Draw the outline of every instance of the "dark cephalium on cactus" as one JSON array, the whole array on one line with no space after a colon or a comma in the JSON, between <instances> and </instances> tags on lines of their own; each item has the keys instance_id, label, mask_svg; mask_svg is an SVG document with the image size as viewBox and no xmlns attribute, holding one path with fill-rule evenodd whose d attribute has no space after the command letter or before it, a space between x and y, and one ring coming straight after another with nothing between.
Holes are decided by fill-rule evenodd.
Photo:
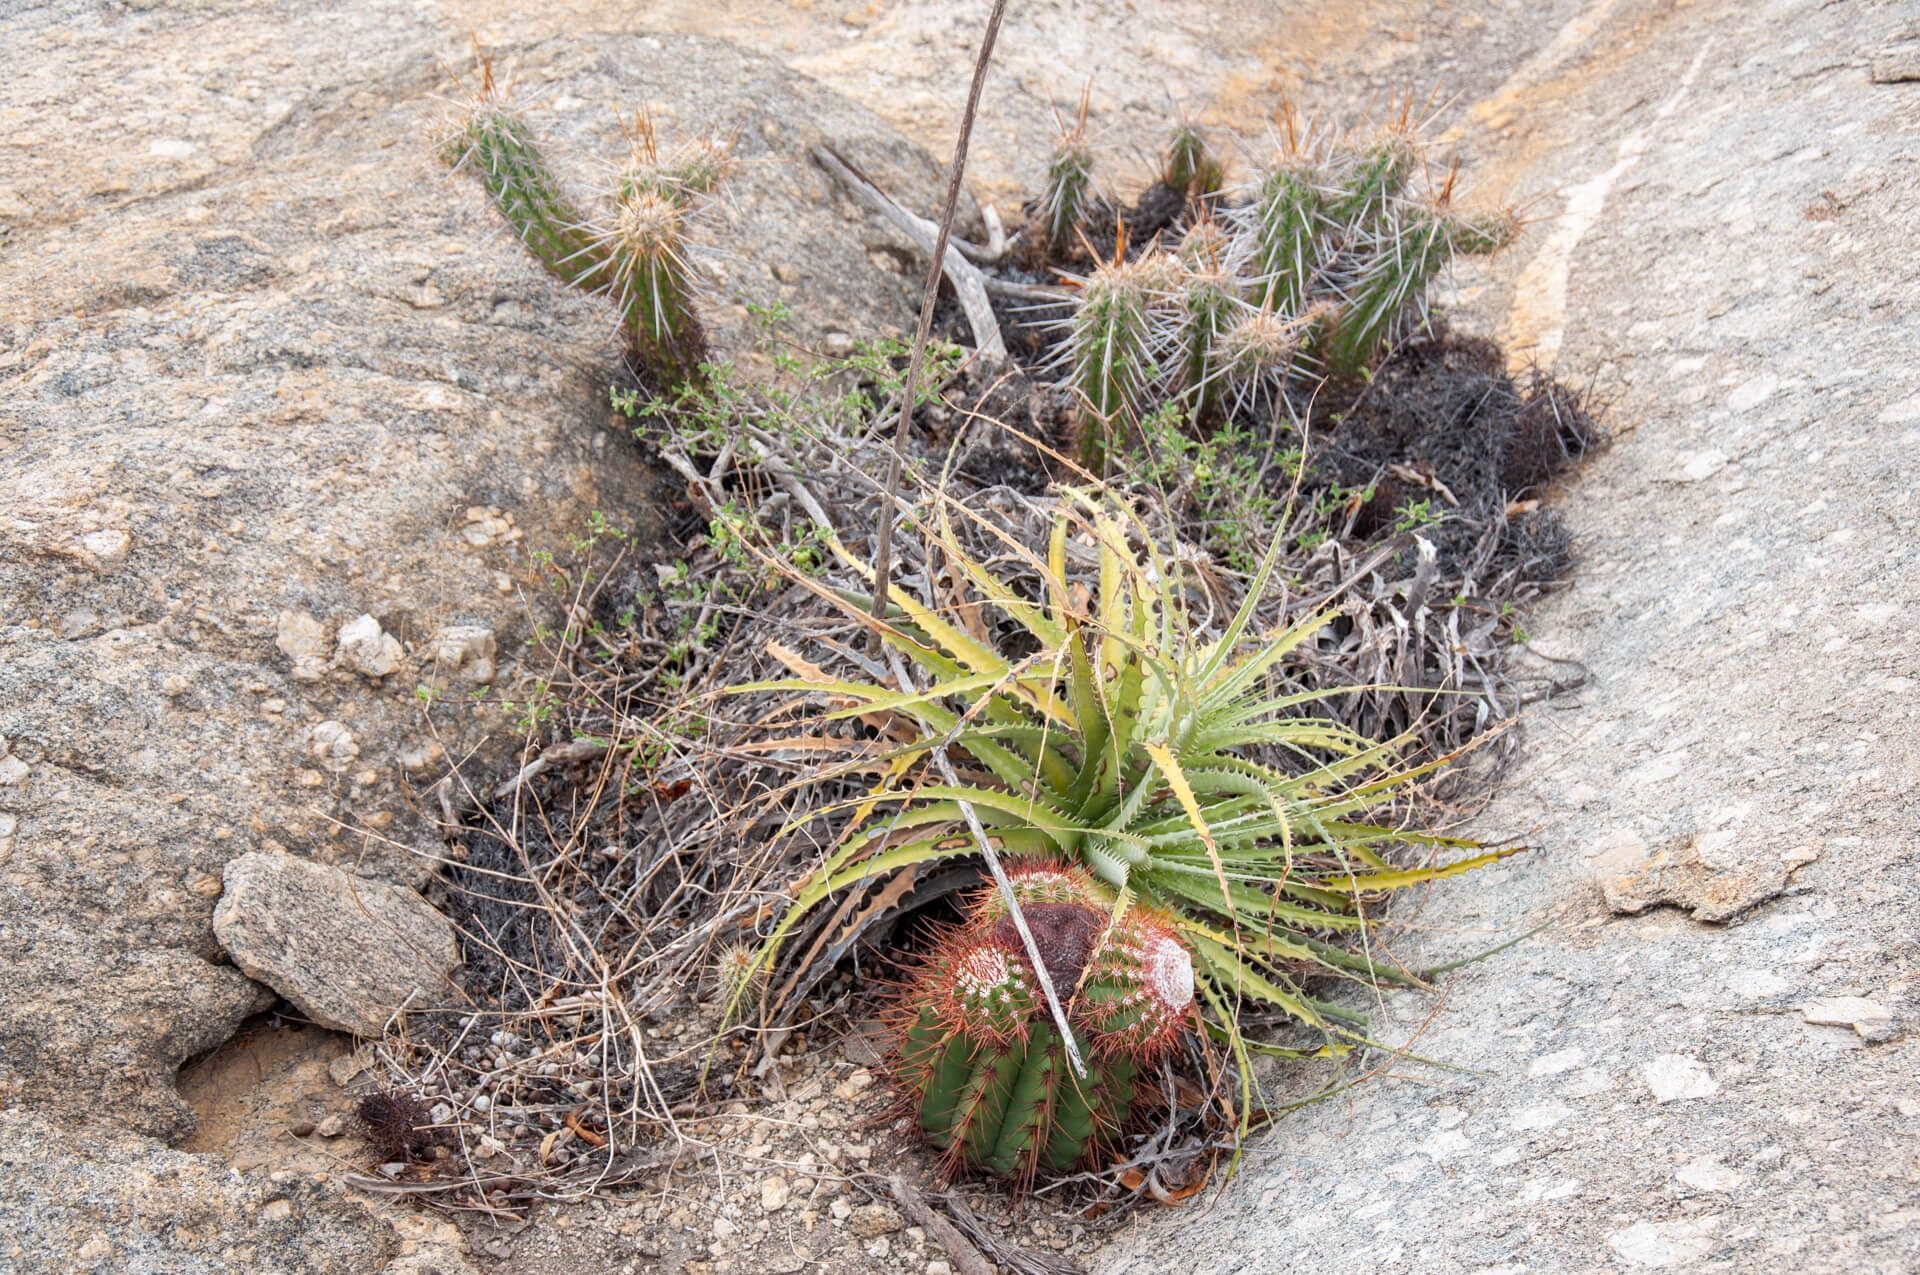
<instances>
[{"instance_id":1,"label":"dark cephalium on cactus","mask_svg":"<svg viewBox=\"0 0 1920 1275\"><path fill-rule=\"evenodd\" d=\"M1119 912L1085 872L1042 861L1008 863L1009 883L1052 981L1062 998L1088 1070L1075 1075L1004 898L992 886L972 901L962 925L943 936L902 999L897 1078L922 1130L955 1169L966 1165L1027 1182L1042 1174L1064 1174L1088 1162L1122 1132L1139 1105L1145 1072L1170 1052L1192 1021L1194 982L1190 956L1167 924L1139 908Z\"/></svg>"},{"instance_id":2,"label":"dark cephalium on cactus","mask_svg":"<svg viewBox=\"0 0 1920 1275\"><path fill-rule=\"evenodd\" d=\"M612 213L585 214L564 191L536 144L526 120L494 82L490 65L483 64L482 88L469 102L445 156L450 164L478 172L496 205L535 258L563 283L609 299L618 307L631 355L663 388L697 379L708 347L693 304L698 277L689 255L688 220L718 186L726 165L726 147L708 142L689 145L661 160L650 121L642 114L631 131L633 157L614 183Z\"/></svg>"}]
</instances>

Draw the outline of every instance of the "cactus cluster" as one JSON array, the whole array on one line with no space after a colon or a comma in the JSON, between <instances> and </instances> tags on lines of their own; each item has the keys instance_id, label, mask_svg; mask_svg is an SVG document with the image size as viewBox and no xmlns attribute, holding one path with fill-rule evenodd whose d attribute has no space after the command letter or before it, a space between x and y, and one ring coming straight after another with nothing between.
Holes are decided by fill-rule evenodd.
<instances>
[{"instance_id":1,"label":"cactus cluster","mask_svg":"<svg viewBox=\"0 0 1920 1275\"><path fill-rule=\"evenodd\" d=\"M662 389L699 380L708 349L694 303L699 281L689 251L689 222L718 189L728 162L728 148L713 141L691 142L662 159L650 119L641 114L629 131L631 154L611 187L611 208L585 214L563 189L539 149L525 118L484 65L481 89L468 101L443 157L457 169L472 169L480 176L498 209L541 265L567 285L608 298L618 309L630 356Z\"/></svg>"},{"instance_id":2,"label":"cactus cluster","mask_svg":"<svg viewBox=\"0 0 1920 1275\"><path fill-rule=\"evenodd\" d=\"M1179 124L1168 147L1161 180L1188 192L1187 213L1167 232L1176 249L1169 257L1156 242L1141 251L1174 263L1148 286L1122 247L1083 278L1061 342L1062 381L1079 395L1088 417L1083 457L1098 458L1115 430L1141 418L1158 403L1178 400L1196 420L1251 408L1263 412L1285 406L1289 386L1311 390L1328 379L1364 378L1383 349L1425 321L1427 290L1454 255L1494 252L1512 242L1520 226L1511 210L1468 212L1454 206L1455 167L1431 179L1425 142L1404 106L1387 123L1358 138L1334 138L1305 126L1287 109L1270 160L1236 188L1225 189L1220 165L1196 125Z\"/></svg>"},{"instance_id":3,"label":"cactus cluster","mask_svg":"<svg viewBox=\"0 0 1920 1275\"><path fill-rule=\"evenodd\" d=\"M1089 1161L1123 1129L1138 1105L1144 1072L1170 1052L1192 1021L1194 982L1192 960L1169 923L1141 908L1118 909L1085 872L1038 859L1007 863L1008 880L1072 1028L1087 1074L1076 1075L1002 894L992 886L971 902L962 926L943 937L920 974L903 994L897 1075L921 1129L954 1168L968 1166L1029 1183L1039 1174L1063 1174Z\"/></svg>"}]
</instances>

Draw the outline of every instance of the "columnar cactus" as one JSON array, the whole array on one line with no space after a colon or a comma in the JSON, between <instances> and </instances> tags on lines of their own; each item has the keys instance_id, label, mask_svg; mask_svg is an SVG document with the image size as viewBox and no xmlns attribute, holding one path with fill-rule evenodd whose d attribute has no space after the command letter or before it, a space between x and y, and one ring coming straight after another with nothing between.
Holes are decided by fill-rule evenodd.
<instances>
[{"instance_id":1,"label":"columnar cactus","mask_svg":"<svg viewBox=\"0 0 1920 1275\"><path fill-rule=\"evenodd\" d=\"M1097 474L1103 466L1108 442L1115 429L1139 417L1144 396L1158 374L1158 334L1151 313L1168 272L1156 257L1125 261L1122 249L1112 263L1099 263L1082 285L1079 301L1070 319L1069 335L1062 354L1070 364L1070 384L1078 393L1087 414L1081 441L1081 463Z\"/></svg>"},{"instance_id":2,"label":"columnar cactus","mask_svg":"<svg viewBox=\"0 0 1920 1275\"><path fill-rule=\"evenodd\" d=\"M1217 338L1210 358L1236 409L1248 407L1265 408L1280 393L1302 352L1302 322L1267 308L1244 310Z\"/></svg>"},{"instance_id":3,"label":"columnar cactus","mask_svg":"<svg viewBox=\"0 0 1920 1275\"><path fill-rule=\"evenodd\" d=\"M1082 870L1019 862L1008 864L1013 889L1088 1067L1085 1077L1075 1075L1017 929L997 890L976 898L963 925L945 938L903 1000L898 1075L922 1130L954 1167L971 1166L1018 1180L1068 1172L1088 1161L1125 1126L1136 1105L1142 1072L1169 1052L1191 1022L1194 987L1191 959L1169 925L1144 910L1132 909L1113 920L1114 908Z\"/></svg>"},{"instance_id":4,"label":"columnar cactus","mask_svg":"<svg viewBox=\"0 0 1920 1275\"><path fill-rule=\"evenodd\" d=\"M1408 325L1424 321L1427 289L1454 255L1489 253L1510 244L1520 228L1517 218L1507 210L1464 214L1451 207L1450 181L1435 198L1423 200L1402 200L1356 237L1344 255L1344 270L1338 286L1346 301L1321 348L1329 369L1353 377L1365 371L1382 345Z\"/></svg>"},{"instance_id":5,"label":"columnar cactus","mask_svg":"<svg viewBox=\"0 0 1920 1275\"><path fill-rule=\"evenodd\" d=\"M1224 186L1225 177L1224 166L1211 147L1205 132L1195 123L1183 119L1177 126L1170 140L1162 175L1163 182L1170 187L1185 192L1190 200L1199 201L1214 195Z\"/></svg>"},{"instance_id":6,"label":"columnar cactus","mask_svg":"<svg viewBox=\"0 0 1920 1275\"><path fill-rule=\"evenodd\" d=\"M1326 207L1326 219L1337 229L1356 233L1367 229L1387 212L1393 201L1401 196L1415 168L1419 155L1417 139L1404 116L1378 131L1365 145L1342 156L1339 190Z\"/></svg>"},{"instance_id":7,"label":"columnar cactus","mask_svg":"<svg viewBox=\"0 0 1920 1275\"><path fill-rule=\"evenodd\" d=\"M688 254L687 220L699 203L717 188L726 164L726 148L708 142L684 147L663 163L658 156L650 123L642 117L635 131L632 160L613 185L614 208L611 218L584 215L561 187L535 143L529 126L484 67L482 88L470 102L445 155L450 165L478 172L495 203L535 258L563 283L611 299L618 308L631 355L663 388L697 379L708 347L693 304L697 281Z\"/></svg>"},{"instance_id":8,"label":"columnar cactus","mask_svg":"<svg viewBox=\"0 0 1920 1275\"><path fill-rule=\"evenodd\" d=\"M497 207L537 261L566 284L592 290L602 287L604 262L593 253L586 220L559 185L536 144L526 120L492 84L490 70L483 88L470 103L461 127L448 144L443 156L455 169L470 168L479 175Z\"/></svg>"},{"instance_id":9,"label":"columnar cactus","mask_svg":"<svg viewBox=\"0 0 1920 1275\"><path fill-rule=\"evenodd\" d=\"M1049 163L1039 208L1043 226L1047 260L1057 260L1069 254L1075 238L1086 223L1096 198L1092 175L1094 157L1086 136L1088 97L1084 91L1079 110L1072 126L1062 124Z\"/></svg>"},{"instance_id":10,"label":"columnar cactus","mask_svg":"<svg viewBox=\"0 0 1920 1275\"><path fill-rule=\"evenodd\" d=\"M1177 256L1182 267L1173 342L1179 352L1174 368L1178 382L1171 387L1189 398L1196 421L1214 417L1220 397L1218 367L1214 357L1218 343L1233 321L1240 306L1240 286L1227 267L1229 247L1225 231L1210 219L1201 219L1186 233Z\"/></svg>"},{"instance_id":11,"label":"columnar cactus","mask_svg":"<svg viewBox=\"0 0 1920 1275\"><path fill-rule=\"evenodd\" d=\"M1239 211L1247 270L1251 273L1258 305L1298 312L1308 301L1322 265L1324 173L1316 163L1306 157L1290 156L1258 175L1251 189L1251 200Z\"/></svg>"}]
</instances>

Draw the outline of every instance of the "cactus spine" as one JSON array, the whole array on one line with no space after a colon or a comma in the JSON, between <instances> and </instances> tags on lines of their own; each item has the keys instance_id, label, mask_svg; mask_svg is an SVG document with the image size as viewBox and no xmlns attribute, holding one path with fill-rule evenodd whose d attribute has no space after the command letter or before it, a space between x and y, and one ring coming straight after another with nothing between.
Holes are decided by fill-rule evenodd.
<instances>
[{"instance_id":1,"label":"cactus spine","mask_svg":"<svg viewBox=\"0 0 1920 1275\"><path fill-rule=\"evenodd\" d=\"M613 186L614 210L610 220L584 216L563 190L534 141L526 121L494 84L490 66L483 66L483 81L445 155L452 166L477 170L498 208L536 259L566 285L609 298L619 308L631 357L663 388L698 379L708 346L693 303L696 279L688 254L687 221L699 202L716 190L725 168L726 148L708 143L686 147L664 164L658 159L651 124L642 116L636 127L633 161Z\"/></svg>"},{"instance_id":2,"label":"cactus spine","mask_svg":"<svg viewBox=\"0 0 1920 1275\"><path fill-rule=\"evenodd\" d=\"M1084 1079L1075 1075L1001 896L991 889L974 900L962 928L948 937L904 997L898 1074L923 1131L955 1167L967 1165L1024 1181L1070 1171L1087 1160L1124 1127L1136 1107L1139 1075L1171 1050L1190 1022L1194 979L1190 957L1165 923L1136 908L1112 920L1113 906L1080 870L1016 861L1008 864L1010 880L1089 1067Z\"/></svg>"}]
</instances>

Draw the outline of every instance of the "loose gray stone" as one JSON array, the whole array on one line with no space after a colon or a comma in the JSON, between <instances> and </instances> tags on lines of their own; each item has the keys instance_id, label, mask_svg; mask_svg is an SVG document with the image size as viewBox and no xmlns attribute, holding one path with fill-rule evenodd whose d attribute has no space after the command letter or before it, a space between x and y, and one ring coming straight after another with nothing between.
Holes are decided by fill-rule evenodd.
<instances>
[{"instance_id":1,"label":"loose gray stone","mask_svg":"<svg viewBox=\"0 0 1920 1275\"><path fill-rule=\"evenodd\" d=\"M354 876L342 870L289 856L251 853L229 862L224 873L224 891L213 913L214 935L246 975L275 989L320 1025L364 1036L378 1036L395 1012L410 1004L437 1002L444 994L444 978L460 961L453 926L414 890Z\"/></svg>"},{"instance_id":2,"label":"loose gray stone","mask_svg":"<svg viewBox=\"0 0 1920 1275\"><path fill-rule=\"evenodd\" d=\"M337 1186L304 1176L236 1172L216 1158L167 1149L156 1141L95 1124L80 1138L31 1111L0 1109L0 1164L6 1165L5 1186L0 1192L0 1269L23 1272L273 1272L279 1275L356 1271L401 1275L410 1247L429 1257L444 1275L472 1272L459 1253L444 1243L409 1245L383 1218Z\"/></svg>"},{"instance_id":3,"label":"loose gray stone","mask_svg":"<svg viewBox=\"0 0 1920 1275\"><path fill-rule=\"evenodd\" d=\"M1803 1010L1803 1020L1812 1025L1851 1027L1863 1040L1877 1042L1891 1038L1897 1032L1894 1016L1887 1007L1867 998L1855 996L1838 996L1820 999L1809 1004Z\"/></svg>"},{"instance_id":4,"label":"loose gray stone","mask_svg":"<svg viewBox=\"0 0 1920 1275\"><path fill-rule=\"evenodd\" d=\"M279 615L276 626L276 647L292 662L291 677L299 682L317 682L324 676L326 664L326 627L312 615L300 610L284 610Z\"/></svg>"},{"instance_id":5,"label":"loose gray stone","mask_svg":"<svg viewBox=\"0 0 1920 1275\"><path fill-rule=\"evenodd\" d=\"M433 641L433 656L438 672L475 684L488 684L495 678L496 637L492 629L483 625L462 624L448 626L435 633Z\"/></svg>"},{"instance_id":6,"label":"loose gray stone","mask_svg":"<svg viewBox=\"0 0 1920 1275\"><path fill-rule=\"evenodd\" d=\"M382 678L395 671L404 659L404 651L398 640L384 631L378 621L371 615L364 614L339 630L335 664L371 678Z\"/></svg>"}]
</instances>

